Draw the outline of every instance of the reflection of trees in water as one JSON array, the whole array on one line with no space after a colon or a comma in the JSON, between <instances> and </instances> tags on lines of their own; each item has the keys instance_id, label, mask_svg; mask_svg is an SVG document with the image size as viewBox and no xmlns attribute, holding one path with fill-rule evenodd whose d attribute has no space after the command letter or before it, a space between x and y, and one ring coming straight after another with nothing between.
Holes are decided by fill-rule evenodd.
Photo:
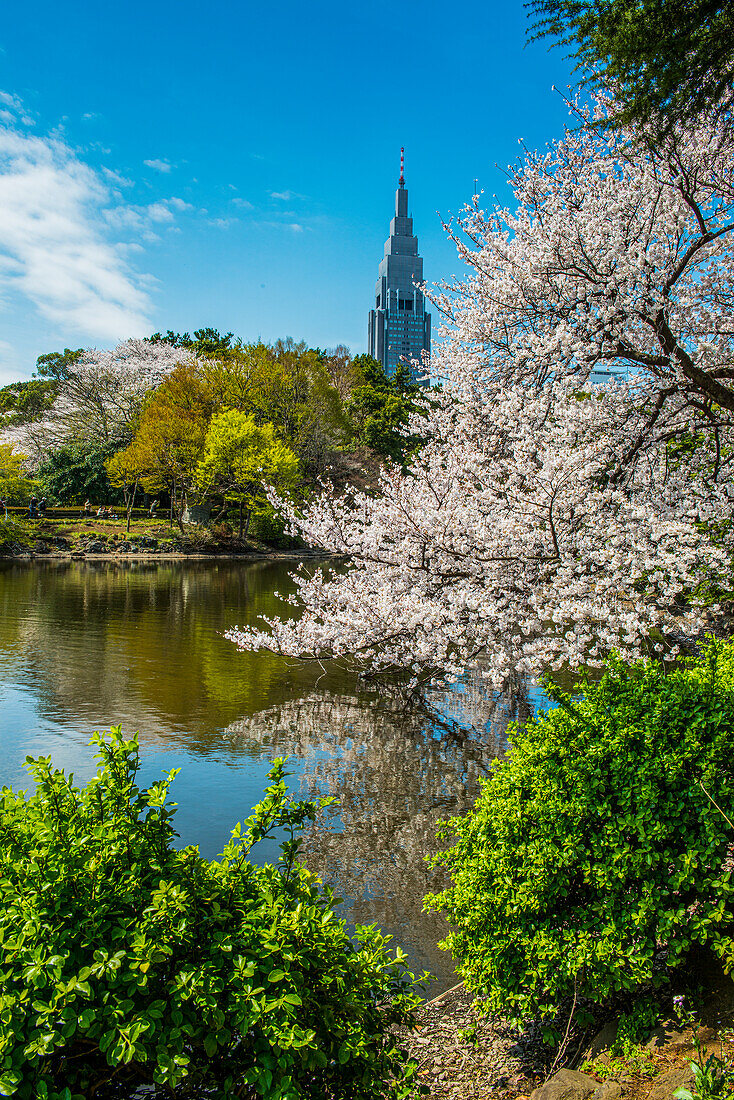
<instances>
[{"instance_id":1,"label":"reflection of trees in water","mask_svg":"<svg viewBox=\"0 0 734 1100\"><path fill-rule=\"evenodd\" d=\"M140 728L142 741L166 744L183 738L190 750L216 751L219 730L231 720L312 686L313 674L294 675L283 660L269 654L241 654L222 636L227 627L283 611L274 589L290 590L286 563L260 562L102 562L0 563L0 671L7 668L13 681L29 684L38 699L41 717L101 725L119 720L128 728Z\"/></svg>"},{"instance_id":2,"label":"reflection of trees in water","mask_svg":"<svg viewBox=\"0 0 734 1100\"><path fill-rule=\"evenodd\" d=\"M356 922L378 922L435 972L448 973L451 964L434 946L445 930L441 918L421 914L422 896L439 883L422 858L435 848L435 820L469 809L491 758L504 746L508 719L526 715L528 696L520 682L501 700L488 695L478 673L466 676L454 691L430 694L424 710L360 688L355 678L333 664L325 675L313 662L295 665L269 654L241 654L222 636L224 629L284 610L274 590L289 591L288 563L209 562L200 564L151 562L0 563L0 680L30 687L41 718L66 728L97 728L115 720L141 732L141 742L159 747L185 746L188 753L210 754L233 766L278 755L297 756L308 789L334 795L340 804L308 830L303 858L349 900L349 916Z\"/></svg>"},{"instance_id":3,"label":"reflection of trees in water","mask_svg":"<svg viewBox=\"0 0 734 1100\"><path fill-rule=\"evenodd\" d=\"M527 706L525 685L519 681L508 695L499 697L486 693L480 676L467 676L460 708L451 693L436 693L430 700L440 717L436 722L424 709L401 707L394 700L376 695L346 696L316 692L233 723L223 734L230 742L255 740L270 756L296 756L305 768L302 783L309 794L333 795L339 803L308 828L302 854L305 863L324 877L347 901L350 920L376 924L395 935L427 967L445 978L451 973L450 960L434 946L446 931L442 918L421 913L424 893L440 886L439 873L426 865L425 856L436 851L435 825L439 818L466 812L477 796L480 777L486 774L490 761L504 749L508 722ZM458 714L471 717L471 728L459 728Z\"/></svg>"}]
</instances>

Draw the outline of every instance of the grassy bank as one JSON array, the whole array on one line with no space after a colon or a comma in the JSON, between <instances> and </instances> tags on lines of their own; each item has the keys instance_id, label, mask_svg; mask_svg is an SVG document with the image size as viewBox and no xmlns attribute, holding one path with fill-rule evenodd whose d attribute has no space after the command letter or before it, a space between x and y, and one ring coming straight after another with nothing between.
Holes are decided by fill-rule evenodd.
<instances>
[{"instance_id":1,"label":"grassy bank","mask_svg":"<svg viewBox=\"0 0 734 1100\"><path fill-rule=\"evenodd\" d=\"M260 553L275 552L290 548L289 540L266 542L256 538L240 540L225 523L213 530L197 525L184 525L184 531L160 514L154 517L142 511L131 516L129 530L125 513L106 517L80 514L80 509L58 509L47 512L42 519L29 519L26 512L10 510L7 520L0 518L0 554L7 556L23 554L76 554L181 553L185 554Z\"/></svg>"}]
</instances>

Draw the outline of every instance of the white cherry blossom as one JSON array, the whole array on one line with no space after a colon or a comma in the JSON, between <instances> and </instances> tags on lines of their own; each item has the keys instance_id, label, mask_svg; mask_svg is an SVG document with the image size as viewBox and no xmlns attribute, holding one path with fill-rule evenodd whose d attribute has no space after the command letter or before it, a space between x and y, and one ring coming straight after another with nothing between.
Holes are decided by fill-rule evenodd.
<instances>
[{"instance_id":1,"label":"white cherry blossom","mask_svg":"<svg viewBox=\"0 0 734 1100\"><path fill-rule=\"evenodd\" d=\"M429 677L451 679L475 662L498 687L513 669L530 672L600 664L612 648L634 657L704 626L697 586L718 578L728 565L734 399L732 350L734 299L734 150L730 134L700 127L655 152L636 135L579 128L577 116L562 141L542 154L528 154L511 176L519 207L486 214L472 205L452 233L471 272L460 284L443 288L436 300L451 322L431 370L446 383L428 418L410 426L427 438L409 473L386 469L377 493L353 492L340 497L327 488L300 514L283 502L291 527L311 545L348 559L346 567L302 568L294 600L301 617L266 618L261 629L234 629L227 635L243 649L268 648L293 657L338 658L374 671L406 670L414 683ZM620 372L618 382L589 386L591 372L611 366Z\"/></svg>"},{"instance_id":2,"label":"white cherry blossom","mask_svg":"<svg viewBox=\"0 0 734 1100\"><path fill-rule=\"evenodd\" d=\"M51 449L76 439L93 439L102 444L113 442L123 445L129 439L146 394L161 383L163 379L177 364L192 359L191 353L164 343L154 344L144 339L130 339L109 350L89 349L69 369L61 384L59 394L50 410L40 419L31 423L9 427L0 432L0 441L13 444L15 451L25 453L36 467Z\"/></svg>"}]
</instances>

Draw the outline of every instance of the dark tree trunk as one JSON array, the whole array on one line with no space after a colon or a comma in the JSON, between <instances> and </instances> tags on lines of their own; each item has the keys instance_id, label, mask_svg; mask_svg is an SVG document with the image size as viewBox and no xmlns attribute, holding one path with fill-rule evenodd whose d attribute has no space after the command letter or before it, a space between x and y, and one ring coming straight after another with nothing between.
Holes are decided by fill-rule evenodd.
<instances>
[{"instance_id":1,"label":"dark tree trunk","mask_svg":"<svg viewBox=\"0 0 734 1100\"><path fill-rule=\"evenodd\" d=\"M138 484L136 480L133 487L132 496L128 495L127 520L126 530L129 535L131 520L131 514L134 507L136 493Z\"/></svg>"}]
</instances>

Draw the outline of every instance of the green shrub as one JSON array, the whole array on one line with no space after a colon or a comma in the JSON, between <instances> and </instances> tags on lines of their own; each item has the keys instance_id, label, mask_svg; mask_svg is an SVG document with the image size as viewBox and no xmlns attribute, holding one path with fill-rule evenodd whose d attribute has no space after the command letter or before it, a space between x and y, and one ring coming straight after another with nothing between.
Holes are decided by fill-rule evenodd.
<instances>
[{"instance_id":1,"label":"green shrub","mask_svg":"<svg viewBox=\"0 0 734 1100\"><path fill-rule=\"evenodd\" d=\"M195 846L176 851L168 789L175 772L143 792L136 786L137 740L123 740L118 727L108 736L95 735L101 767L83 790L43 758L27 763L38 789L30 796L3 789L0 820L0 1095L36 1100L71 1100L131 1095L140 1083L157 1082L166 1096L263 1097L274 1100L408 1096L414 1073L389 1030L394 1023L411 1023L418 998L399 951L393 960L383 936L372 927L358 929L354 943L334 913L332 892L297 862L300 830L324 803L292 801L286 794L283 761L273 763L270 787L243 830L238 825L218 862L203 859ZM247 860L249 847L275 829L285 831L279 863L259 868Z\"/></svg>"},{"instance_id":2,"label":"green shrub","mask_svg":"<svg viewBox=\"0 0 734 1100\"><path fill-rule=\"evenodd\" d=\"M286 534L284 518L271 506L266 504L259 509L253 512L250 523L249 534L250 538L262 541L281 549L287 549L303 547L304 543L298 538Z\"/></svg>"},{"instance_id":3,"label":"green shrub","mask_svg":"<svg viewBox=\"0 0 734 1100\"><path fill-rule=\"evenodd\" d=\"M442 835L457 842L436 858L452 874L452 886L427 900L428 907L444 911L453 928L444 945L453 952L460 974L486 1007L517 1019L549 1016L563 997L575 994L599 1002L661 976L652 961L662 945L670 968L680 964L693 944L707 944L726 956L733 914L732 885L721 865L733 832L724 815L732 816L734 740L734 646L711 644L700 661L666 674L659 664L610 662L599 684L584 683L585 697L577 702L555 687L549 690L559 707L514 730L510 752L495 767L471 813L443 824Z\"/></svg>"},{"instance_id":4,"label":"green shrub","mask_svg":"<svg viewBox=\"0 0 734 1100\"><path fill-rule=\"evenodd\" d=\"M612 1043L610 1054L628 1056L638 1046L646 1040L660 1019L660 1007L655 999L650 996L643 998L633 1005L630 1011L620 1015L618 1023L617 1033Z\"/></svg>"},{"instance_id":5,"label":"green shrub","mask_svg":"<svg viewBox=\"0 0 734 1100\"><path fill-rule=\"evenodd\" d=\"M31 544L37 533L37 525L21 518L6 518L0 513L0 554L9 552L18 545L27 547Z\"/></svg>"},{"instance_id":6,"label":"green shrub","mask_svg":"<svg viewBox=\"0 0 734 1100\"><path fill-rule=\"evenodd\" d=\"M110 484L105 463L115 452L114 444L80 440L65 444L59 448L48 452L38 471L42 489L51 504L81 504L88 498L95 502L116 505L124 503L124 495L121 489Z\"/></svg>"}]
</instances>

